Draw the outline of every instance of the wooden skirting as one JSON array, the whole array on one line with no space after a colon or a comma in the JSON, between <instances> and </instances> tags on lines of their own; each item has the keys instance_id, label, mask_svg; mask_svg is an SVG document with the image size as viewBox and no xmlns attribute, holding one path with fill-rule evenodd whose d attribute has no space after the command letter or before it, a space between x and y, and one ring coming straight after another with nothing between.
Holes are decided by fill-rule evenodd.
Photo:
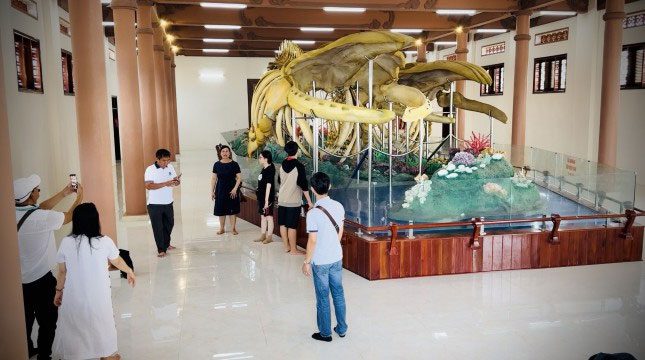
<instances>
[{"instance_id":1,"label":"wooden skirting","mask_svg":"<svg viewBox=\"0 0 645 360\"><path fill-rule=\"evenodd\" d=\"M524 230L501 230L496 233L480 237L481 248L474 250L469 247L469 234L418 234L414 239L406 239L401 232L392 249L389 237L368 238L366 234L359 235L352 229L346 228L342 241L343 255L343 267L367 279L372 280L506 270L527 269L600 264L633 261L640 261L642 257L644 226L636 225L631 228L632 238L624 239L619 236L623 228L617 227L605 228L561 229L559 233L559 244L553 244L548 241L549 232L532 232ZM247 194L241 208L240 218L259 226L260 217L254 195ZM305 248L307 240L305 221L303 216L298 231L298 245ZM276 225L274 234L279 235L279 230ZM277 209L273 220L277 223Z\"/></svg>"},{"instance_id":2,"label":"wooden skirting","mask_svg":"<svg viewBox=\"0 0 645 360\"><path fill-rule=\"evenodd\" d=\"M619 238L622 228L565 229L560 231L560 244L553 244L548 241L548 232L507 233L483 236L481 248L476 250L469 248L469 236L451 236L445 237L421 235L413 239L400 239L395 242L395 250L390 252L390 241L386 239L370 240L348 231L343 240L344 267L353 272L370 280L478 272L600 264L642 260L643 226L634 226L631 231L632 239Z\"/></svg>"}]
</instances>

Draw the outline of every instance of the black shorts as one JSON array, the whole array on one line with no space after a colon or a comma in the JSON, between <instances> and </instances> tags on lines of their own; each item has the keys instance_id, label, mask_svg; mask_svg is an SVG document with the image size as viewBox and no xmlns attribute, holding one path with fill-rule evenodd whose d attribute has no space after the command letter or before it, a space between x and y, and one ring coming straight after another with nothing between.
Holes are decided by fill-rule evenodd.
<instances>
[{"instance_id":1,"label":"black shorts","mask_svg":"<svg viewBox=\"0 0 645 360\"><path fill-rule=\"evenodd\" d=\"M299 223L301 211L301 207L290 207L278 206L278 226L284 226L291 229L297 229Z\"/></svg>"}]
</instances>

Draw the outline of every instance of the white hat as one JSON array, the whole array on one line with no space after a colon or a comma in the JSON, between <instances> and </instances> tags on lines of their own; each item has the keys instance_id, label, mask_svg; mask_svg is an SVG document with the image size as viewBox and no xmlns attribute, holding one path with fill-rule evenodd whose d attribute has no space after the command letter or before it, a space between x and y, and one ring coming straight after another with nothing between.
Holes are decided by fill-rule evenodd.
<instances>
[{"instance_id":1,"label":"white hat","mask_svg":"<svg viewBox=\"0 0 645 360\"><path fill-rule=\"evenodd\" d=\"M27 200L31 194L34 189L39 186L41 182L41 178L35 174L33 174L28 177L16 179L13 184L14 188L14 199L16 203L21 203Z\"/></svg>"}]
</instances>

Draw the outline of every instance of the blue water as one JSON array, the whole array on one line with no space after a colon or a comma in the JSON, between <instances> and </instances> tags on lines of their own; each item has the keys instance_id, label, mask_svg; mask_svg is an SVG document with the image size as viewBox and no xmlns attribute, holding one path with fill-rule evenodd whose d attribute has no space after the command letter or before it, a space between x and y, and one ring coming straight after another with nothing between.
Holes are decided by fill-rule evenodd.
<instances>
[{"instance_id":1,"label":"blue water","mask_svg":"<svg viewBox=\"0 0 645 360\"><path fill-rule=\"evenodd\" d=\"M409 223L405 221L393 220L388 215L390 209L389 202L390 192L387 184L374 186L371 195L372 206L368 206L368 188L364 186L358 186L351 184L348 188L331 189L330 195L345 206L347 219L369 226L376 226L387 225L391 223ZM548 216L554 212L563 216L600 214L600 212L571 200L555 192L538 185L538 190L546 205L544 214ZM392 201L395 208L404 201L404 194L415 182L402 184L392 185ZM562 222L562 226L570 225L581 226L601 226L605 224L606 220L585 220L583 221L574 221ZM485 217L489 220L498 219L519 219L529 217L538 217L542 214L513 215L502 214L494 217ZM532 227L539 228L542 223L524 223L512 225L498 225L494 228L528 228ZM454 218L445 220L440 222L470 220L470 218L465 219L456 214ZM453 231L459 229L452 227L434 231ZM427 206L433 206L429 202Z\"/></svg>"}]
</instances>

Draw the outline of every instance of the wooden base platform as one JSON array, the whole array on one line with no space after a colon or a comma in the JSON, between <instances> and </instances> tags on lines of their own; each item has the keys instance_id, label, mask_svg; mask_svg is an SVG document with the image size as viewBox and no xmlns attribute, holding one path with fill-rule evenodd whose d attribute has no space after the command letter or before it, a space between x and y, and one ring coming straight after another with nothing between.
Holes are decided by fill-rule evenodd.
<instances>
[{"instance_id":1,"label":"wooden base platform","mask_svg":"<svg viewBox=\"0 0 645 360\"><path fill-rule=\"evenodd\" d=\"M642 260L644 226L635 225L630 229L631 237L623 238L619 236L622 230L620 227L571 229L562 228L559 232L559 243L555 244L548 241L549 232L519 230L506 230L492 231L480 238L481 246L478 250L469 247L470 234L465 233L443 234L418 234L412 239L404 238L403 234L392 244L389 237L383 236L374 238L366 234L359 235L354 229L346 228L342 241L343 255L343 264L346 269L370 280L507 270L545 268L636 261ZM260 218L254 196L245 196L247 201L242 203L241 218L259 226ZM305 231L305 219L302 217L298 232L298 246L306 247L307 235ZM276 225L275 233L279 236L279 230Z\"/></svg>"}]
</instances>

